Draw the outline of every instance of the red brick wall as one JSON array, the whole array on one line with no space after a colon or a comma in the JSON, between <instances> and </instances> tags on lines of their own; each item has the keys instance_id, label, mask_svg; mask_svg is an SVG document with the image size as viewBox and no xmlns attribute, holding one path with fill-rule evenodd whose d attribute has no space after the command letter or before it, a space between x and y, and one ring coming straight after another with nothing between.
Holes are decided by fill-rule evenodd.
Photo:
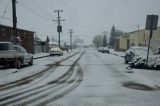
<instances>
[{"instance_id":1,"label":"red brick wall","mask_svg":"<svg viewBox=\"0 0 160 106\"><path fill-rule=\"evenodd\" d=\"M22 46L28 51L26 52L33 53L34 53L34 32L21 29L17 29L17 35L15 36L19 36L22 41ZM10 41L11 37L12 34L13 36L13 31L12 27L3 25L0 25L0 41Z\"/></svg>"}]
</instances>

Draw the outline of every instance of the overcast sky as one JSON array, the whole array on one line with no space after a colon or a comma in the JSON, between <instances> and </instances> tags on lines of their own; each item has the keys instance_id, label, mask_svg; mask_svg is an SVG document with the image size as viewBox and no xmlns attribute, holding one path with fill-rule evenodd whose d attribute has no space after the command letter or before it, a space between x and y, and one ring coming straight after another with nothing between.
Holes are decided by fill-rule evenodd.
<instances>
[{"instance_id":1,"label":"overcast sky","mask_svg":"<svg viewBox=\"0 0 160 106\"><path fill-rule=\"evenodd\" d=\"M64 13L60 13L62 19L65 19L65 22L60 22L63 27L63 32L60 38L69 43L69 29L73 29L74 33L73 34L74 39L77 35L78 36L85 41L86 44L90 44L94 36L98 34L102 34L103 31L107 31L109 33L113 24L116 28L125 32L128 32L138 30L137 25L140 25L140 29L144 29L146 21L146 16L151 14L160 15L160 0L17 0L17 8L18 28L30 30L36 32L37 36L43 39L48 35L49 37L54 36L54 38L58 39L58 35L56 31L57 22L51 21L57 19L57 14L53 10L62 9ZM12 26L12 5L11 0L0 0L0 16L4 16L6 18L0 18L0 24L8 25ZM160 26L160 22L159 20L158 26Z\"/></svg>"}]
</instances>

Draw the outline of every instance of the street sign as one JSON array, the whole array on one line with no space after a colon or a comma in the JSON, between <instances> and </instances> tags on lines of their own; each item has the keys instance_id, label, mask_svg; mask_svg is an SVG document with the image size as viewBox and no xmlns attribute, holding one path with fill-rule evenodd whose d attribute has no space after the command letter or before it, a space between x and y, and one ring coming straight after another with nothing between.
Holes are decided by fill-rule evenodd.
<instances>
[{"instance_id":1,"label":"street sign","mask_svg":"<svg viewBox=\"0 0 160 106\"><path fill-rule=\"evenodd\" d=\"M156 30L157 28L158 19L158 15L147 15L146 26L145 30L146 28L146 30L150 30L149 42L148 47L147 56L147 60L146 65L148 63L149 53L150 43L151 37L152 39L153 30Z\"/></svg>"},{"instance_id":2,"label":"street sign","mask_svg":"<svg viewBox=\"0 0 160 106\"><path fill-rule=\"evenodd\" d=\"M156 30L157 28L158 19L158 15L147 15L146 26L146 28L144 29L149 30Z\"/></svg>"}]
</instances>

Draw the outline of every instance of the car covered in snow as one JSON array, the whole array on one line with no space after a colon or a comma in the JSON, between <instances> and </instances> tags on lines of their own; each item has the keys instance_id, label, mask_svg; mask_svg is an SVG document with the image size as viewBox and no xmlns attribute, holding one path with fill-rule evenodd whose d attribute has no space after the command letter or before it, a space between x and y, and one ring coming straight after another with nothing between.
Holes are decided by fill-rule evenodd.
<instances>
[{"instance_id":1,"label":"car covered in snow","mask_svg":"<svg viewBox=\"0 0 160 106\"><path fill-rule=\"evenodd\" d=\"M49 54L50 52L50 56L59 55L57 56L62 56L63 55L63 51L58 47L53 47L51 48Z\"/></svg>"},{"instance_id":2,"label":"car covered in snow","mask_svg":"<svg viewBox=\"0 0 160 106\"><path fill-rule=\"evenodd\" d=\"M152 51L150 49L149 54L148 63L147 60L147 55L148 49L147 47L133 46L131 47L126 51L124 60L126 61L124 62L131 65L129 66L142 68L146 67L155 68L159 68L160 66L160 57L158 55L154 55Z\"/></svg>"},{"instance_id":3,"label":"car covered in snow","mask_svg":"<svg viewBox=\"0 0 160 106\"><path fill-rule=\"evenodd\" d=\"M109 53L109 48L107 47L100 47L98 50L98 52L107 53Z\"/></svg>"},{"instance_id":4,"label":"car covered in snow","mask_svg":"<svg viewBox=\"0 0 160 106\"><path fill-rule=\"evenodd\" d=\"M146 52L147 54L147 47L131 46L133 47L131 47L126 51L124 61L125 59L125 63L127 63L127 64L132 61L135 56L139 56L146 58L147 57ZM144 54L144 55L143 56L143 54ZM145 56L146 57L144 57L144 56Z\"/></svg>"},{"instance_id":5,"label":"car covered in snow","mask_svg":"<svg viewBox=\"0 0 160 106\"><path fill-rule=\"evenodd\" d=\"M101 51L103 53L109 53L109 48L107 47L103 47Z\"/></svg>"},{"instance_id":6,"label":"car covered in snow","mask_svg":"<svg viewBox=\"0 0 160 106\"><path fill-rule=\"evenodd\" d=\"M102 48L103 47L99 47L98 50L98 52L101 52Z\"/></svg>"},{"instance_id":7,"label":"car covered in snow","mask_svg":"<svg viewBox=\"0 0 160 106\"><path fill-rule=\"evenodd\" d=\"M18 45L13 45L13 43L9 42L0 42L0 65L4 66L8 66L16 68L21 68L21 65L30 64L28 65L33 65L33 57L32 55L27 53L26 51L22 46Z\"/></svg>"},{"instance_id":8,"label":"car covered in snow","mask_svg":"<svg viewBox=\"0 0 160 106\"><path fill-rule=\"evenodd\" d=\"M20 45L13 45L14 50L16 50L19 54L20 58L21 56L20 65L26 65L24 64L33 65L33 55L27 52L25 48L24 48Z\"/></svg>"}]
</instances>

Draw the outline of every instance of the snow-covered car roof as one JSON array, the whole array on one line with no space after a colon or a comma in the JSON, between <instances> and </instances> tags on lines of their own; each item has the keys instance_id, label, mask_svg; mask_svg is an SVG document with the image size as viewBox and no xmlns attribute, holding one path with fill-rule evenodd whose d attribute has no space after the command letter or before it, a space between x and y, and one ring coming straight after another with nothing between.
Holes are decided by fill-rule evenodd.
<instances>
[{"instance_id":1,"label":"snow-covered car roof","mask_svg":"<svg viewBox=\"0 0 160 106\"><path fill-rule=\"evenodd\" d=\"M134 46L130 47L127 51L128 54L131 50L135 55L138 55L142 57L146 56L147 54L148 48L146 47L137 46ZM154 55L152 51L150 50L149 49L149 54L152 55Z\"/></svg>"},{"instance_id":2,"label":"snow-covered car roof","mask_svg":"<svg viewBox=\"0 0 160 106\"><path fill-rule=\"evenodd\" d=\"M132 46L129 48L136 49L141 49L148 50L148 48L147 47L137 46Z\"/></svg>"},{"instance_id":3,"label":"snow-covered car roof","mask_svg":"<svg viewBox=\"0 0 160 106\"><path fill-rule=\"evenodd\" d=\"M60 51L62 50L58 47L54 47L50 49L51 51L56 50L60 50Z\"/></svg>"},{"instance_id":4,"label":"snow-covered car roof","mask_svg":"<svg viewBox=\"0 0 160 106\"><path fill-rule=\"evenodd\" d=\"M108 47L102 47L99 49L108 49Z\"/></svg>"}]
</instances>

